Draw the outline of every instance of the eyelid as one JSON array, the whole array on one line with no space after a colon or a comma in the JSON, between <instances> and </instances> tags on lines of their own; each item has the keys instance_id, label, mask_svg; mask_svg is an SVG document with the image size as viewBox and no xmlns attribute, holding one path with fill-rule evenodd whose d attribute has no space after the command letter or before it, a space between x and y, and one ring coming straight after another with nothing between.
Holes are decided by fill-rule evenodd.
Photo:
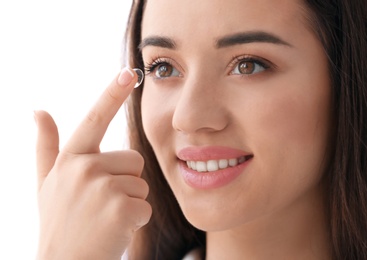
<instances>
[{"instance_id":1,"label":"eyelid","mask_svg":"<svg viewBox=\"0 0 367 260\"><path fill-rule=\"evenodd\" d=\"M236 66L241 62L245 61L249 61L257 63L265 68L265 70L270 69L276 68L276 66L274 64L267 60L258 56L257 56L245 54L243 55L234 56L231 61L227 66L229 73L227 74L231 75L235 67Z\"/></svg>"},{"instance_id":2,"label":"eyelid","mask_svg":"<svg viewBox=\"0 0 367 260\"><path fill-rule=\"evenodd\" d=\"M272 69L276 69L277 67L276 65L269 61L265 59L258 56L246 54L242 54L242 55L233 56L233 57L231 61L227 66L228 71L229 69L229 75L231 75L235 67L236 66L241 62L245 61L249 61L257 63L265 68L265 70ZM165 63L170 65L180 72L180 76L181 76L183 71L184 71L180 65L171 58L167 57L157 56L153 58L152 57L148 63L147 61L145 66L144 64L144 68L145 74L146 76L153 72L154 69L158 66Z\"/></svg>"},{"instance_id":3,"label":"eyelid","mask_svg":"<svg viewBox=\"0 0 367 260\"><path fill-rule=\"evenodd\" d=\"M162 64L168 64L175 68L176 70L180 72L180 76L181 75L183 70L181 66L174 60L172 58L157 56L155 57L150 59L148 63L147 61L145 66L144 64L144 67L145 75L147 75L151 74L156 67Z\"/></svg>"}]
</instances>

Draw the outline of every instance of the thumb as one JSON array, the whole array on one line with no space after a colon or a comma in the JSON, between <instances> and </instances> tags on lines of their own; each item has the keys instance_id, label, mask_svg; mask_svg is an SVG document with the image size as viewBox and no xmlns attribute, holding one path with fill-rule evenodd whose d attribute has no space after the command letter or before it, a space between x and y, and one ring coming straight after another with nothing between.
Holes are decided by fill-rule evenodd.
<instances>
[{"instance_id":1,"label":"thumb","mask_svg":"<svg viewBox=\"0 0 367 260\"><path fill-rule=\"evenodd\" d=\"M38 188L40 189L44 180L54 165L56 159L59 152L59 139L58 130L56 125L51 115L44 111L35 111L34 115L38 128L38 132L36 146L36 161L38 177Z\"/></svg>"}]
</instances>

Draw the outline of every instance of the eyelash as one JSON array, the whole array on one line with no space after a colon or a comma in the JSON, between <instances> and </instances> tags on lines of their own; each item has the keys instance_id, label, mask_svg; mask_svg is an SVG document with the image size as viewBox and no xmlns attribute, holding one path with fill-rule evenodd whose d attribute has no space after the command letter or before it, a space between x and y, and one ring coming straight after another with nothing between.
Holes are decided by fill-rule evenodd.
<instances>
[{"instance_id":1,"label":"eyelash","mask_svg":"<svg viewBox=\"0 0 367 260\"><path fill-rule=\"evenodd\" d=\"M167 58L164 58L158 57L154 59L145 66L144 65L145 74L148 75L154 72L157 67L161 65L168 65L172 66L173 61Z\"/></svg>"},{"instance_id":2,"label":"eyelash","mask_svg":"<svg viewBox=\"0 0 367 260\"><path fill-rule=\"evenodd\" d=\"M227 68L231 69L230 73L228 74L232 75L236 75L232 73L235 68L242 62L252 62L259 65L264 68L264 71L275 67L276 66L266 60L256 56L246 55L238 55L240 56L236 56L232 57L232 61L228 64ZM146 76L147 75L154 73L157 67L162 65L166 65L174 67L172 64L174 63L171 59L167 58L158 57L149 62L144 68ZM241 74L241 76L246 77L251 76L251 74L245 75L247 74ZM163 78L158 78L161 79L165 79Z\"/></svg>"},{"instance_id":3,"label":"eyelash","mask_svg":"<svg viewBox=\"0 0 367 260\"><path fill-rule=\"evenodd\" d=\"M248 55L240 55L238 56L234 56L233 55L232 60L227 67L228 68L231 70L230 74L234 75L233 74L232 72L241 62L251 62L259 65L264 68L264 71L275 67L273 64L266 60L262 58L256 56ZM241 76L247 77L253 75L251 74L241 74Z\"/></svg>"}]
</instances>

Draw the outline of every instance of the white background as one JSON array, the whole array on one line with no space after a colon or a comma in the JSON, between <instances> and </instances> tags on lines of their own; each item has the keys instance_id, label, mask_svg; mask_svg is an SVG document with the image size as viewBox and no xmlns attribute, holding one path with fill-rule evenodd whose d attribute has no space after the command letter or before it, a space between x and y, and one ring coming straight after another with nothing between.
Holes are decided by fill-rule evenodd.
<instances>
[{"instance_id":1,"label":"white background","mask_svg":"<svg viewBox=\"0 0 367 260\"><path fill-rule=\"evenodd\" d=\"M104 89L117 74L121 66L121 52L127 17L131 4L131 0L110 0L106 1L84 0L0 0L0 7L0 259L35 259L38 237L38 217L36 191L35 153L36 127L33 118L33 111L40 109L49 111L59 127L61 146L65 143L79 122ZM125 126L123 108L112 123L101 146L102 151L121 149L125 141Z\"/></svg>"}]
</instances>

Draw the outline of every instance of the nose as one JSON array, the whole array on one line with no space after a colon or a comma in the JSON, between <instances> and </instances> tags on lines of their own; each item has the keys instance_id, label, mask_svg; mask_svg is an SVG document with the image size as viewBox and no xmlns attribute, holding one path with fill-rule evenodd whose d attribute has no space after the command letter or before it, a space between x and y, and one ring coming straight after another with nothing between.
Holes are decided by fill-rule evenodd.
<instances>
[{"instance_id":1,"label":"nose","mask_svg":"<svg viewBox=\"0 0 367 260\"><path fill-rule=\"evenodd\" d=\"M191 79L187 79L184 85L183 85L176 104L172 120L172 125L175 130L187 134L191 134L205 132L216 132L225 129L229 123L229 118L230 116L227 107L228 103L225 99L224 88L221 88L220 83L211 80L201 79L198 77L192 77Z\"/></svg>"}]
</instances>

